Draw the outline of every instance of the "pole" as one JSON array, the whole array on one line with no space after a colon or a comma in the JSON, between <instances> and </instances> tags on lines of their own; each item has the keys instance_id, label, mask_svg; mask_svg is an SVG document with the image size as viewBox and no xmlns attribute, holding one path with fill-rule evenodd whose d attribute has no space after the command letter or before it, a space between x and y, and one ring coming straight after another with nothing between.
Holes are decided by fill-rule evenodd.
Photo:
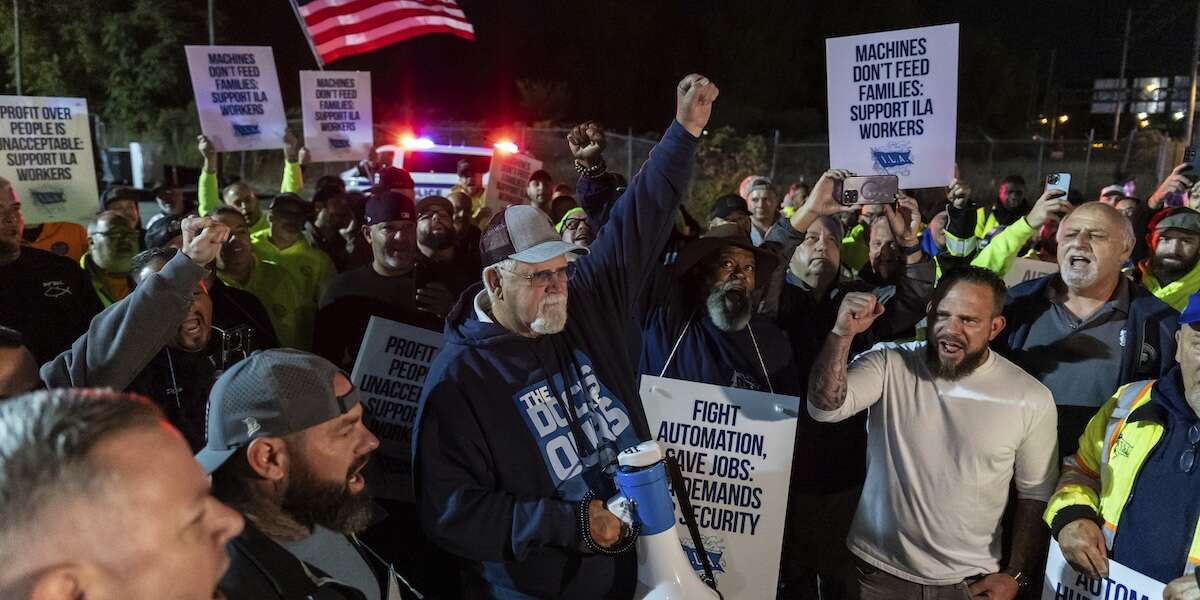
<instances>
[{"instance_id":1,"label":"pole","mask_svg":"<svg viewBox=\"0 0 1200 600\"><path fill-rule=\"evenodd\" d=\"M1197 3L1197 11L1196 30L1194 36L1193 51L1191 69L1192 67L1192 74L1189 98L1189 107L1187 119L1186 134L1185 140L1190 144L1195 142L1193 138L1195 131L1194 123L1197 106L1197 94L1198 78L1200 78L1200 0Z\"/></svg>"},{"instance_id":2,"label":"pole","mask_svg":"<svg viewBox=\"0 0 1200 600\"><path fill-rule=\"evenodd\" d=\"M1132 8L1128 8L1127 13L1121 62L1119 74L1120 82L1117 107L1114 117L1114 121L1112 137L1112 142L1117 142L1119 138L1119 132L1121 117L1124 107L1124 101L1128 90L1126 78L1127 55L1129 44L1132 13Z\"/></svg>"},{"instance_id":3,"label":"pole","mask_svg":"<svg viewBox=\"0 0 1200 600\"><path fill-rule=\"evenodd\" d=\"M1086 194L1089 187L1090 162L1095 135L1095 127L1089 130L1085 162L1084 174L1082 188Z\"/></svg>"},{"instance_id":4,"label":"pole","mask_svg":"<svg viewBox=\"0 0 1200 600\"><path fill-rule=\"evenodd\" d=\"M776 167L777 163L778 147L780 143L780 137L781 135L779 130L775 128L774 132L771 165L769 177L773 183L776 176Z\"/></svg>"},{"instance_id":5,"label":"pole","mask_svg":"<svg viewBox=\"0 0 1200 600\"><path fill-rule=\"evenodd\" d=\"M22 97L22 85L20 85L20 8L18 0L12 0L12 47L16 55L17 87L17 95Z\"/></svg>"},{"instance_id":6,"label":"pole","mask_svg":"<svg viewBox=\"0 0 1200 600\"><path fill-rule=\"evenodd\" d=\"M319 71L324 69L324 64L308 30L305 22L301 14L296 0L289 0L289 3L292 8L302 32L309 46Z\"/></svg>"},{"instance_id":7,"label":"pole","mask_svg":"<svg viewBox=\"0 0 1200 600\"><path fill-rule=\"evenodd\" d=\"M208 0L208 23L209 45L215 45L215 0Z\"/></svg>"}]
</instances>

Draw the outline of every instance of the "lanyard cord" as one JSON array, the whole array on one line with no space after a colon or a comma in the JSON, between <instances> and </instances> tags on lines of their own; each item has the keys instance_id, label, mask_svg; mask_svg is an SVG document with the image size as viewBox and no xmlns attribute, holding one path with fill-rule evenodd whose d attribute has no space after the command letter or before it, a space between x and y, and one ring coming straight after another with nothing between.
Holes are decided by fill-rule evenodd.
<instances>
[{"instance_id":1,"label":"lanyard cord","mask_svg":"<svg viewBox=\"0 0 1200 600\"><path fill-rule=\"evenodd\" d=\"M757 358L761 368L769 391L774 395L773 385L757 342L752 326L747 322L747 327L755 352ZM695 311L693 311L671 350L658 377L664 377L668 368L691 324L694 319Z\"/></svg>"}]
</instances>

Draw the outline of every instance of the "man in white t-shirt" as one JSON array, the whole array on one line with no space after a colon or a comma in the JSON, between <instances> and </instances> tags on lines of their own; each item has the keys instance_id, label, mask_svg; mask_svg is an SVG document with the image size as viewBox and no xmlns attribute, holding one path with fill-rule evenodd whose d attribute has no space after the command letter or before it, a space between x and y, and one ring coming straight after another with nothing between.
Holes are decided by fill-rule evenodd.
<instances>
[{"instance_id":1,"label":"man in white t-shirt","mask_svg":"<svg viewBox=\"0 0 1200 600\"><path fill-rule=\"evenodd\" d=\"M1039 519L1057 479L1056 414L1050 390L1010 362L987 348L1004 327L1005 285L993 272L973 267L947 272L932 295L928 317L930 342L880 345L861 355L847 368L851 340L884 312L872 294L851 293L843 300L836 323L812 368L808 397L810 414L820 422L840 421L868 408L868 476L847 542L856 559L862 600L890 600L986 597L993 600L1010 600L1039 576L1037 564L1048 535ZM1001 557L1001 519L1009 497L1010 482L1015 484L1017 499L1010 556Z\"/></svg>"}]
</instances>

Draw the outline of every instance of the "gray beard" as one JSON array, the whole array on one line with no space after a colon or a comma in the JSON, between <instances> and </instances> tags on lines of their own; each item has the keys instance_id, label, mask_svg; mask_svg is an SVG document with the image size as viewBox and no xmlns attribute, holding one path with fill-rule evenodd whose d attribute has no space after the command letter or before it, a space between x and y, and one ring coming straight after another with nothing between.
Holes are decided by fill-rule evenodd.
<instances>
[{"instance_id":1,"label":"gray beard","mask_svg":"<svg viewBox=\"0 0 1200 600\"><path fill-rule=\"evenodd\" d=\"M711 290L706 300L706 307L711 320L721 330L727 332L735 332L744 329L748 324L752 315L752 305L749 292L743 289L733 287L729 282L718 285Z\"/></svg>"}]
</instances>

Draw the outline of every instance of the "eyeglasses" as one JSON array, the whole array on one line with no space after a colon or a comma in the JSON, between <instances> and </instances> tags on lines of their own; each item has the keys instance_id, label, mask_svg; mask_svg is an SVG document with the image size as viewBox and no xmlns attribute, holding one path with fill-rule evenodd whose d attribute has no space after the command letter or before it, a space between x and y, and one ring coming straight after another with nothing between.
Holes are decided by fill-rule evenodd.
<instances>
[{"instance_id":1,"label":"eyeglasses","mask_svg":"<svg viewBox=\"0 0 1200 600\"><path fill-rule=\"evenodd\" d=\"M570 280L573 276L575 272L575 266L573 262L564 267L556 270L543 270L528 274L521 273L505 268L509 273L526 280L534 287L548 287L560 278L565 282Z\"/></svg>"},{"instance_id":2,"label":"eyeglasses","mask_svg":"<svg viewBox=\"0 0 1200 600\"><path fill-rule=\"evenodd\" d=\"M1187 431L1187 439L1191 447L1182 452L1179 459L1179 468L1184 472L1190 474L1194 469L1196 465L1197 454L1200 452L1200 424L1192 424Z\"/></svg>"}]
</instances>

